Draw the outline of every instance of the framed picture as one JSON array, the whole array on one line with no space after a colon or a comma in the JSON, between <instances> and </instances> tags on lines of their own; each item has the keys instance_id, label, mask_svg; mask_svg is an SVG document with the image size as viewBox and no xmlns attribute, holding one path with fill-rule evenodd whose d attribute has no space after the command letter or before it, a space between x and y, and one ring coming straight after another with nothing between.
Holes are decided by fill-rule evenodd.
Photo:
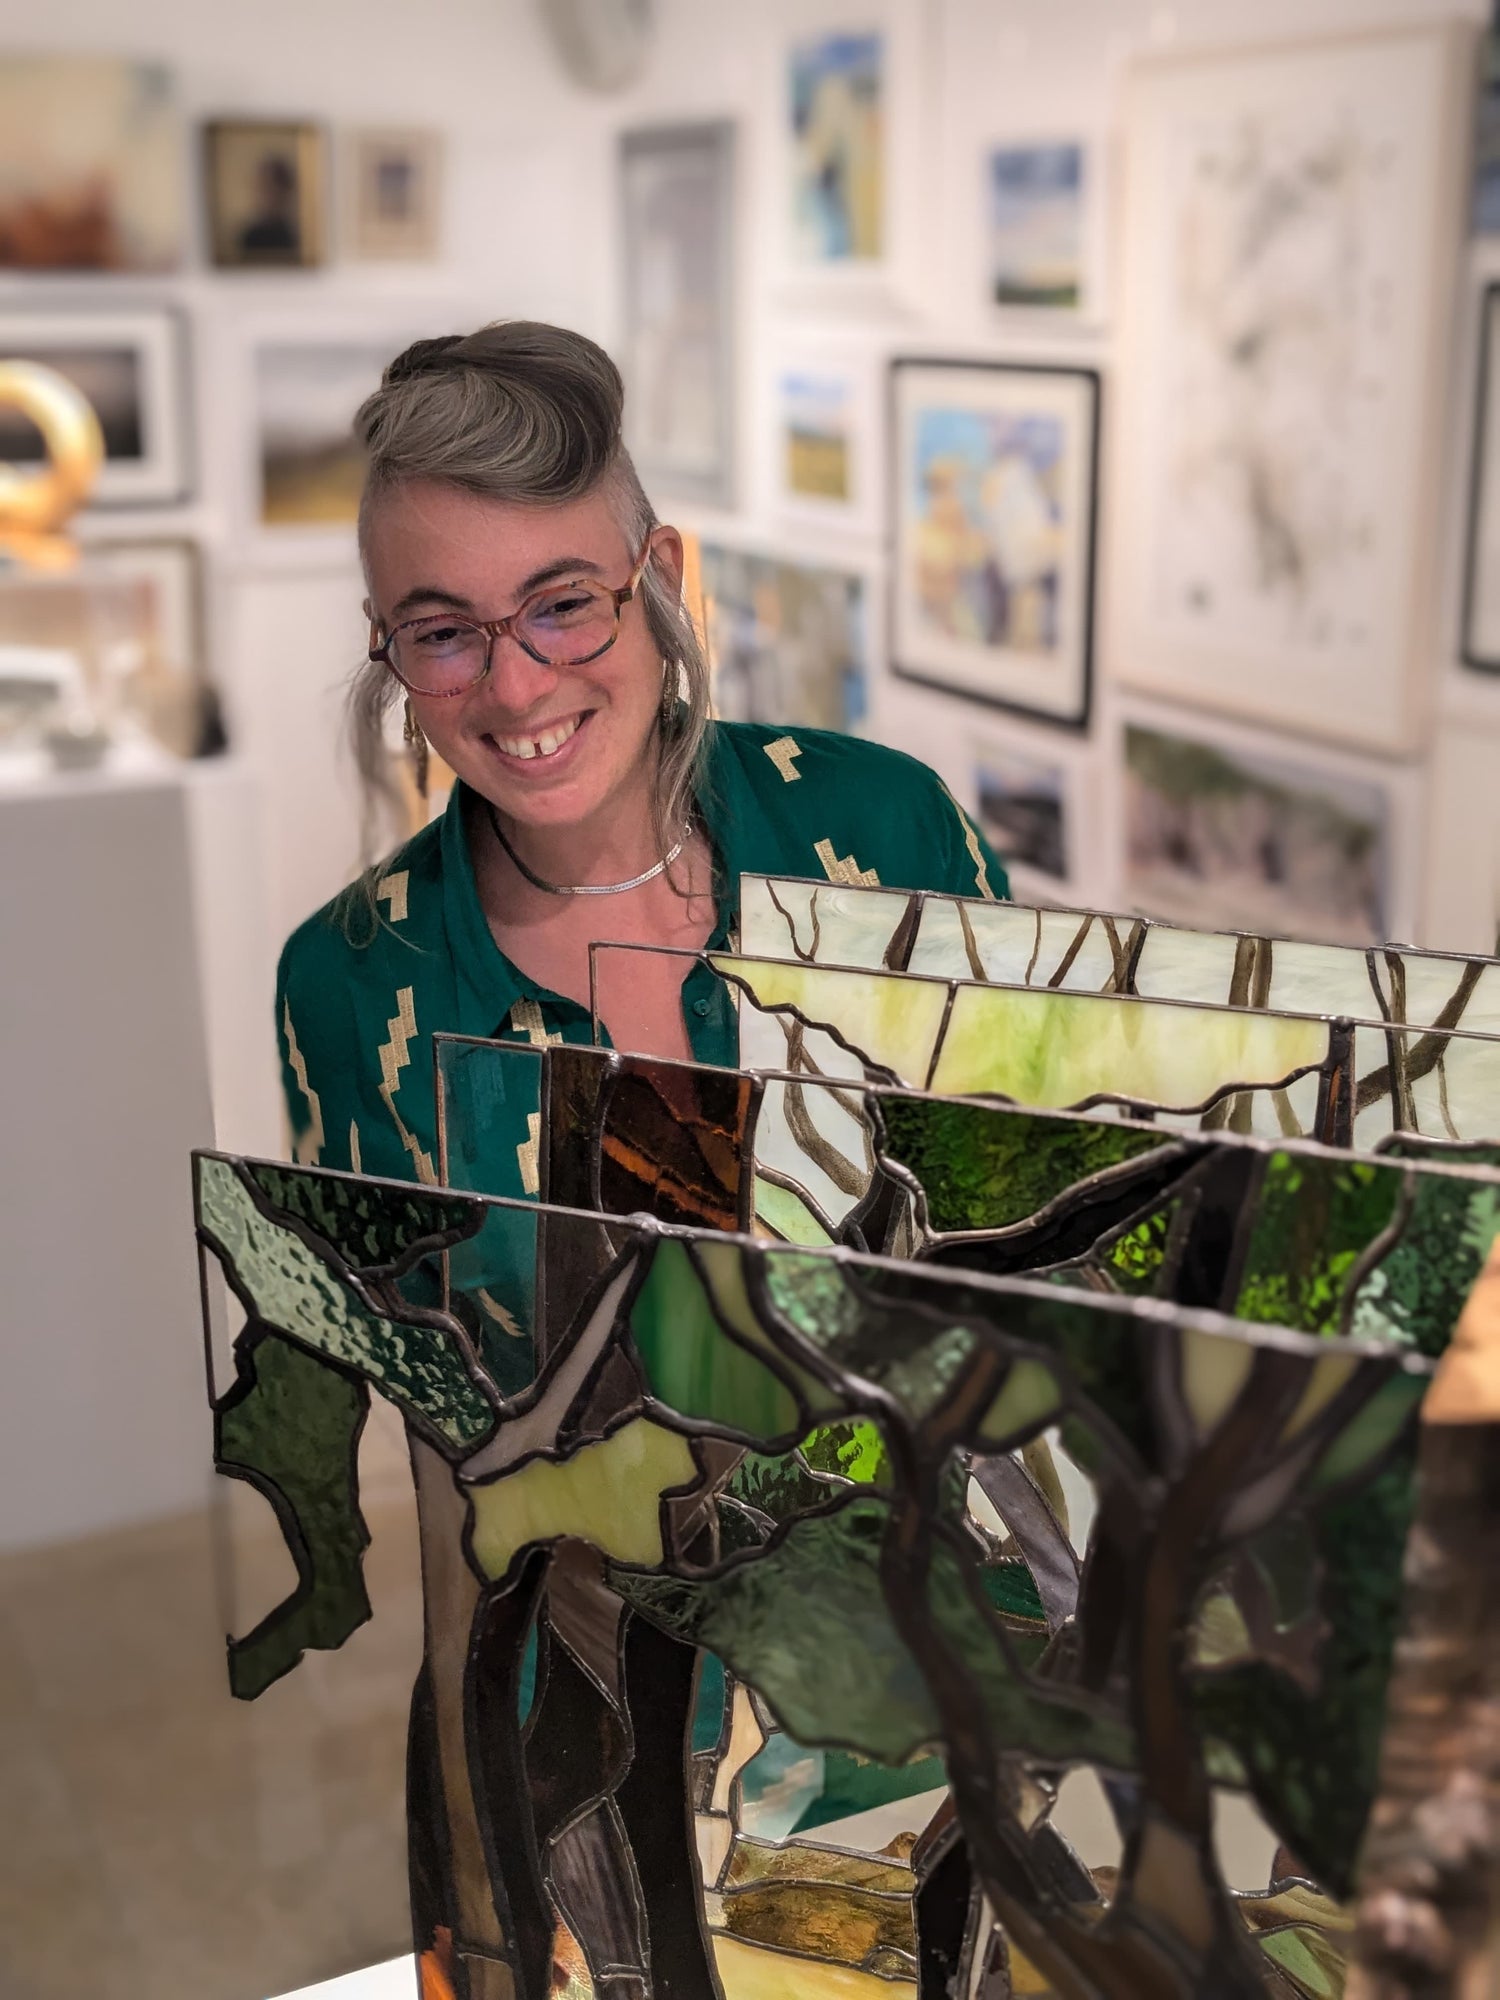
<instances>
[{"instance_id":1,"label":"framed picture","mask_svg":"<svg viewBox=\"0 0 1500 2000\"><path fill-rule=\"evenodd\" d=\"M1465 569L1462 656L1468 667L1500 674L1500 283L1493 283L1483 291L1481 309L1479 382L1476 400Z\"/></svg>"},{"instance_id":2,"label":"framed picture","mask_svg":"<svg viewBox=\"0 0 1500 2000\"><path fill-rule=\"evenodd\" d=\"M864 574L844 568L800 562L745 549L704 544L701 555L704 604L715 713L727 720L769 722L839 730L855 730L865 718L869 690L868 585Z\"/></svg>"},{"instance_id":3,"label":"framed picture","mask_svg":"<svg viewBox=\"0 0 1500 2000\"><path fill-rule=\"evenodd\" d=\"M886 180L886 44L881 32L820 32L795 42L787 54L787 111L791 169L790 210L794 264L806 267L879 264L888 251Z\"/></svg>"},{"instance_id":4,"label":"framed picture","mask_svg":"<svg viewBox=\"0 0 1500 2000\"><path fill-rule=\"evenodd\" d=\"M443 134L435 130L356 130L347 135L348 231L351 254L360 259L434 259L440 250Z\"/></svg>"},{"instance_id":5,"label":"framed picture","mask_svg":"<svg viewBox=\"0 0 1500 2000\"><path fill-rule=\"evenodd\" d=\"M315 266L324 262L326 231L326 175L323 134L317 125L302 123L220 120L205 126L205 179L212 260L219 267L289 268Z\"/></svg>"},{"instance_id":6,"label":"framed picture","mask_svg":"<svg viewBox=\"0 0 1500 2000\"><path fill-rule=\"evenodd\" d=\"M1360 945L1410 937L1420 869L1420 781L1415 769L1331 752L1310 756L1304 744L1228 726L1186 720L1169 710L1128 713L1122 720L1118 751L1120 906L1196 928L1237 930Z\"/></svg>"},{"instance_id":7,"label":"framed picture","mask_svg":"<svg viewBox=\"0 0 1500 2000\"><path fill-rule=\"evenodd\" d=\"M1076 729L1087 724L1091 689L1099 377L1092 369L898 359L892 366L894 561L890 656L895 673Z\"/></svg>"},{"instance_id":8,"label":"framed picture","mask_svg":"<svg viewBox=\"0 0 1500 2000\"><path fill-rule=\"evenodd\" d=\"M1075 831L1069 768L1059 759L1033 754L1010 743L982 742L975 749L972 791L977 819L990 842L1003 859L1017 894L1026 886L1038 893L1069 892L1075 877Z\"/></svg>"},{"instance_id":9,"label":"framed picture","mask_svg":"<svg viewBox=\"0 0 1500 2000\"><path fill-rule=\"evenodd\" d=\"M256 341L252 358L260 526L269 529L348 529L356 522L365 465L351 426L359 405L379 384L384 368L406 342L394 335L380 340L350 336L300 337L290 334Z\"/></svg>"},{"instance_id":10,"label":"framed picture","mask_svg":"<svg viewBox=\"0 0 1500 2000\"><path fill-rule=\"evenodd\" d=\"M184 224L184 168L181 126L171 73L161 64L104 56L6 53L0 61L0 267L16 269L156 272L174 269L180 261Z\"/></svg>"},{"instance_id":11,"label":"framed picture","mask_svg":"<svg viewBox=\"0 0 1500 2000\"><path fill-rule=\"evenodd\" d=\"M1000 311L1097 318L1103 312L1101 147L1080 138L1010 140L990 147L984 158L985 279L988 303Z\"/></svg>"},{"instance_id":12,"label":"framed picture","mask_svg":"<svg viewBox=\"0 0 1500 2000\"><path fill-rule=\"evenodd\" d=\"M1239 53L1153 58L1138 65L1130 90L1122 379L1133 385L1122 401L1111 496L1114 652L1121 678L1144 689L1329 739L1395 753L1417 747L1430 694L1436 525L1451 283L1462 215L1472 33L1450 23Z\"/></svg>"},{"instance_id":13,"label":"framed picture","mask_svg":"<svg viewBox=\"0 0 1500 2000\"><path fill-rule=\"evenodd\" d=\"M160 742L180 756L191 756L222 745L204 741L220 724L206 647L201 559L197 544L183 538L149 538L138 540L88 539L83 546L87 569L140 585L150 605L144 622L155 641L126 688L127 699Z\"/></svg>"},{"instance_id":14,"label":"framed picture","mask_svg":"<svg viewBox=\"0 0 1500 2000\"><path fill-rule=\"evenodd\" d=\"M52 368L72 382L93 405L104 435L105 459L90 506L96 508L174 504L188 497L191 484L187 389L186 327L180 312L166 307L123 309L101 304L98 309L32 310L6 303L0 306L0 350L8 358L38 362ZM0 411L0 461L25 465L41 458L40 435L15 411Z\"/></svg>"},{"instance_id":15,"label":"framed picture","mask_svg":"<svg viewBox=\"0 0 1500 2000\"><path fill-rule=\"evenodd\" d=\"M880 370L873 356L850 345L811 339L783 347L773 355L769 386L771 405L771 490L779 513L834 531L875 532L879 523L881 428L878 385Z\"/></svg>"},{"instance_id":16,"label":"framed picture","mask_svg":"<svg viewBox=\"0 0 1500 2000\"><path fill-rule=\"evenodd\" d=\"M734 488L733 220L734 206L734 130L727 121L624 132L619 157L624 249L624 358L626 440L646 488L710 506L730 507Z\"/></svg>"}]
</instances>

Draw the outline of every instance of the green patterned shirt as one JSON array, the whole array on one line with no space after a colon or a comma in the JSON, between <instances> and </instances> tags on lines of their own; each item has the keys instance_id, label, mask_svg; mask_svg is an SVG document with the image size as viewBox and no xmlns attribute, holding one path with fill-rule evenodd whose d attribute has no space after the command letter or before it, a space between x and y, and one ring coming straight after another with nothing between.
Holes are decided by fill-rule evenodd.
<instances>
[{"instance_id":1,"label":"green patterned shirt","mask_svg":"<svg viewBox=\"0 0 1500 2000\"><path fill-rule=\"evenodd\" d=\"M368 943L350 942L336 900L302 924L285 945L279 968L276 1019L295 1156L299 1161L396 1178L437 1180L437 1150L431 1036L437 1032L529 1042L591 1042L590 1010L529 980L497 947L479 903L457 785L445 814L398 850L383 867L376 889L382 922ZM926 766L888 747L831 732L718 722L711 726L699 811L714 848L717 921L708 949L729 949L737 919L739 877L748 872L992 897L1009 894L1003 866L939 779ZM709 969L699 964L683 983L685 1019L694 1056L705 1063L735 1062L735 1022L724 992ZM527 1191L520 1162L489 1181L491 1191L519 1196Z\"/></svg>"}]
</instances>

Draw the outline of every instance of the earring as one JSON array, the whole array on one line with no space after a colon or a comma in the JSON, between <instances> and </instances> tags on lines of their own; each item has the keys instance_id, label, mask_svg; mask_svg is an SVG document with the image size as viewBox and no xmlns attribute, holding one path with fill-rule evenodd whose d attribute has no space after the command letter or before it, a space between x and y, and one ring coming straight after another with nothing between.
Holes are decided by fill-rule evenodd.
<instances>
[{"instance_id":1,"label":"earring","mask_svg":"<svg viewBox=\"0 0 1500 2000\"><path fill-rule=\"evenodd\" d=\"M679 689L679 671L676 661L663 662L663 672L661 702L661 720L664 728L670 725L675 718Z\"/></svg>"},{"instance_id":2,"label":"earring","mask_svg":"<svg viewBox=\"0 0 1500 2000\"><path fill-rule=\"evenodd\" d=\"M405 703L403 738L411 764L416 790L424 805L427 799L429 766L428 745L408 697Z\"/></svg>"}]
</instances>

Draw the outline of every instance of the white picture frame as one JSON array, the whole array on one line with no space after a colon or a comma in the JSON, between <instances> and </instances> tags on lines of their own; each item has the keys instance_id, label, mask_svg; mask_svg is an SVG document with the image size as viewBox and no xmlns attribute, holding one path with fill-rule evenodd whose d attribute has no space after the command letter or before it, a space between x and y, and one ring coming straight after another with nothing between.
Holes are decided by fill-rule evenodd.
<instances>
[{"instance_id":1,"label":"white picture frame","mask_svg":"<svg viewBox=\"0 0 1500 2000\"><path fill-rule=\"evenodd\" d=\"M1106 741L1106 852L1111 860L1106 905L1198 929L1231 930L1343 943L1414 942L1423 883L1427 788L1421 764L1373 757L1170 705L1133 698L1115 704ZM1143 825L1140 805L1131 806L1132 771L1145 761L1130 746L1133 732L1199 751L1247 781L1246 829L1186 820L1188 839L1178 840L1171 822L1159 816L1144 819L1151 855L1170 854L1166 870L1132 844ZM1334 848L1340 836L1340 816L1356 825L1365 820L1379 831L1379 852L1374 861L1351 845L1335 866L1317 843ZM1372 866L1380 905L1361 926L1359 910L1367 905ZM1308 839L1305 799L1327 805ZM1222 797L1224 770L1206 765Z\"/></svg>"},{"instance_id":2,"label":"white picture frame","mask_svg":"<svg viewBox=\"0 0 1500 2000\"><path fill-rule=\"evenodd\" d=\"M80 388L95 406L105 437L106 456L89 502L89 511L172 506L190 498L193 480L188 384L188 337L184 314L169 305L124 306L108 301L33 308L8 297L0 305L0 354L50 365ZM0 460L26 458L35 437L23 423L14 438L8 421L0 425Z\"/></svg>"},{"instance_id":3,"label":"white picture frame","mask_svg":"<svg viewBox=\"0 0 1500 2000\"><path fill-rule=\"evenodd\" d=\"M622 371L626 379L625 438L649 494L727 510L734 505L737 472L735 307L736 135L732 122L717 120L637 128L620 133L617 149L623 285Z\"/></svg>"},{"instance_id":4,"label":"white picture frame","mask_svg":"<svg viewBox=\"0 0 1500 2000\"><path fill-rule=\"evenodd\" d=\"M83 558L90 569L131 580L146 579L151 585L158 616L158 634L166 666L176 673L201 681L212 679L207 658L202 555L198 544L185 536L154 536L127 538L90 536L82 545Z\"/></svg>"},{"instance_id":5,"label":"white picture frame","mask_svg":"<svg viewBox=\"0 0 1500 2000\"><path fill-rule=\"evenodd\" d=\"M346 255L357 261L433 261L441 254L443 227L445 134L433 128L358 127L342 135L341 148L344 185L343 238Z\"/></svg>"},{"instance_id":6,"label":"white picture frame","mask_svg":"<svg viewBox=\"0 0 1500 2000\"><path fill-rule=\"evenodd\" d=\"M872 538L881 532L885 481L885 438L881 404L884 365L873 353L852 343L808 337L780 342L771 354L762 385L766 422L763 441L765 484L773 513L790 526ZM829 438L825 455L818 432L825 426L841 440L842 451ZM813 436L798 435L804 424Z\"/></svg>"},{"instance_id":7,"label":"white picture frame","mask_svg":"<svg viewBox=\"0 0 1500 2000\"><path fill-rule=\"evenodd\" d=\"M892 528L890 659L895 675L1063 728L1086 729L1092 698L1100 377L1094 368L898 357L891 363L890 487Z\"/></svg>"},{"instance_id":8,"label":"white picture frame","mask_svg":"<svg viewBox=\"0 0 1500 2000\"><path fill-rule=\"evenodd\" d=\"M1097 891L1101 838L1097 747L1089 740L1070 739L1057 732L1030 729L999 719L965 739L967 767L963 783L955 788L976 823L1005 862L1013 900L1068 906L1086 903Z\"/></svg>"},{"instance_id":9,"label":"white picture frame","mask_svg":"<svg viewBox=\"0 0 1500 2000\"><path fill-rule=\"evenodd\" d=\"M767 49L762 91L774 112L771 169L760 181L774 293L785 305L851 316L897 318L926 297L935 248L931 194L937 180L924 143L926 110L935 75L933 30L923 11L898 0L767 0L762 18ZM856 255L856 225L823 237L810 224L809 192L816 184L814 130L857 118L855 85L868 90L872 68L878 97L865 141L858 131L828 134L826 148L857 181L864 156L872 157L878 185L874 198L838 194L835 176L820 205L842 207L847 217L874 214L878 240ZM823 110L808 119L808 90L821 90ZM847 254L837 254L840 234Z\"/></svg>"},{"instance_id":10,"label":"white picture frame","mask_svg":"<svg viewBox=\"0 0 1500 2000\"><path fill-rule=\"evenodd\" d=\"M1130 77L1121 378L1133 386L1120 402L1111 477L1111 653L1119 680L1138 689L1364 749L1398 754L1418 747L1430 698L1436 523L1448 309L1461 217L1473 31L1453 22L1313 42L1144 58ZM1276 228L1249 234L1243 227L1258 190L1290 183L1306 197L1275 208Z\"/></svg>"},{"instance_id":11,"label":"white picture frame","mask_svg":"<svg viewBox=\"0 0 1500 2000\"><path fill-rule=\"evenodd\" d=\"M980 217L976 244L982 309L999 328L1036 327L1038 331L1100 328L1109 318L1109 148L1101 135L1056 127L995 131L983 146L978 172ZM1064 185L1068 161L1076 174L1076 194ZM1075 296L1059 296L1070 278ZM1047 265L1063 266L1049 283Z\"/></svg>"}]
</instances>

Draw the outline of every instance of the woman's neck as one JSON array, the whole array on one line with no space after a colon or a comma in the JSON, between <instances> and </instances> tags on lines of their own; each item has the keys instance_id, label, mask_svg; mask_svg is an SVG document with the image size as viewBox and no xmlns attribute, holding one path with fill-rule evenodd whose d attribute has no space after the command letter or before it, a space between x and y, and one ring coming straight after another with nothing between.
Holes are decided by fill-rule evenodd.
<instances>
[{"instance_id":1,"label":"woman's neck","mask_svg":"<svg viewBox=\"0 0 1500 2000\"><path fill-rule=\"evenodd\" d=\"M656 865L680 838L681 829L664 829L665 850L653 822L649 791L643 786L605 804L583 821L563 826L535 826L516 821L486 800L477 799L479 823L473 831L481 842L487 837L524 879L529 875L558 888L605 885L630 880Z\"/></svg>"}]
</instances>

